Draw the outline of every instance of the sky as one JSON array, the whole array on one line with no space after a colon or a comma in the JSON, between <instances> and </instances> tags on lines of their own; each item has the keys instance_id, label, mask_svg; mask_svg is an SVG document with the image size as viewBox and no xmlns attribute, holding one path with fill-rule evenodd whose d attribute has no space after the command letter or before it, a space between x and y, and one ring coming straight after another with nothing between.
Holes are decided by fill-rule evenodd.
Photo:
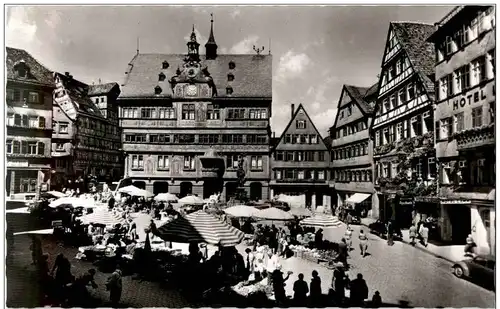
<instances>
[{"instance_id":1,"label":"sky","mask_svg":"<svg viewBox=\"0 0 500 309\"><path fill-rule=\"evenodd\" d=\"M433 24L443 18L453 7L449 6L212 6L89 6L7 6L6 27L6 46L25 49L50 70L61 72L69 72L76 78L89 84L101 82L122 82L127 65L136 52L138 37L140 53L187 53L186 43L194 23L199 43L204 47L210 30L210 13L214 13L214 31L219 53L255 53L252 46L265 47L263 53L268 54L271 41L271 53L273 57L273 97L271 127L278 137L290 120L290 105L302 103L321 134L326 137L328 128L334 124L337 107L343 84L367 87L377 82L390 21L413 21Z\"/></svg>"}]
</instances>

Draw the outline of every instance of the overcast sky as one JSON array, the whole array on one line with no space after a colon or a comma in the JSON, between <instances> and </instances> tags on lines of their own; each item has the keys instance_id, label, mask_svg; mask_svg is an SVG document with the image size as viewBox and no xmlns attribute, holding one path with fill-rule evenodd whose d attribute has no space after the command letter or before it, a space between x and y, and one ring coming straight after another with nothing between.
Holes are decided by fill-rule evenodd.
<instances>
[{"instance_id":1,"label":"overcast sky","mask_svg":"<svg viewBox=\"0 0 500 309\"><path fill-rule=\"evenodd\" d=\"M121 83L128 63L136 53L137 37L140 37L140 53L185 53L187 39L194 23L198 34L198 41L204 46L210 27L210 13L214 13L214 25L215 37L220 53L253 53L252 45L265 46L264 54L269 52L269 38L273 57L273 107L272 130L279 136L289 120L291 103L303 103L322 135L326 136L327 129L333 124L342 84L369 86L377 81L385 42L390 21L415 21L431 23L437 22L451 10L451 6L394 6L264 7L220 6L216 7L116 6L19 6L7 8L6 46L25 49L51 70L62 72L69 71L76 78L90 84L100 79L104 82L115 81Z\"/></svg>"}]
</instances>

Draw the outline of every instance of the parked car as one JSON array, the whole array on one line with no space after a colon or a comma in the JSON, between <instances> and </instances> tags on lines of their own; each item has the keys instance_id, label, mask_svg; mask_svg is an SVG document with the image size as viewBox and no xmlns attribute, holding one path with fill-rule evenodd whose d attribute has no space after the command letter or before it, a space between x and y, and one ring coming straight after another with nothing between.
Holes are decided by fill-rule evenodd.
<instances>
[{"instance_id":1,"label":"parked car","mask_svg":"<svg viewBox=\"0 0 500 309\"><path fill-rule=\"evenodd\" d=\"M456 263L452 266L452 270L455 276L459 278L466 278L476 280L481 283L494 285L495 277L495 259L493 256L485 255L478 255L471 259L465 259Z\"/></svg>"}]
</instances>

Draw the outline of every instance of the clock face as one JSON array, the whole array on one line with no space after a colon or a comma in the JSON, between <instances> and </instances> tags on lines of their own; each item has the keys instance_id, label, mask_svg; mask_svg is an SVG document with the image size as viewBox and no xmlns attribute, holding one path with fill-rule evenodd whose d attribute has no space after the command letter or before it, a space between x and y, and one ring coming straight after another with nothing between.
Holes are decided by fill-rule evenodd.
<instances>
[{"instance_id":1,"label":"clock face","mask_svg":"<svg viewBox=\"0 0 500 309\"><path fill-rule=\"evenodd\" d=\"M191 96L196 96L197 94L197 87L194 85L189 85L188 87L187 85L186 91L186 95Z\"/></svg>"}]
</instances>

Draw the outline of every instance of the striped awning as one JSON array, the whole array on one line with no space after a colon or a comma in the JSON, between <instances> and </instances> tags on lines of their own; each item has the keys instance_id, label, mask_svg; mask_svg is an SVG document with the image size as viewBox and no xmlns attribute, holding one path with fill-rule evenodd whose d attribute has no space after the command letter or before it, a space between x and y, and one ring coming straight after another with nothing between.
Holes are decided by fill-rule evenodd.
<instances>
[{"instance_id":1,"label":"striped awning","mask_svg":"<svg viewBox=\"0 0 500 309\"><path fill-rule=\"evenodd\" d=\"M102 209L98 209L94 212L90 214L79 217L83 224L98 224L108 226L114 226L117 224L121 224L125 221L123 217L118 213L114 213L110 211L106 208Z\"/></svg>"},{"instance_id":2,"label":"striped awning","mask_svg":"<svg viewBox=\"0 0 500 309\"><path fill-rule=\"evenodd\" d=\"M342 222L338 220L339 219L335 216L323 214L317 214L313 216L305 219L300 222L301 225L308 226L325 228L336 227L340 227L342 224Z\"/></svg>"},{"instance_id":3,"label":"striped awning","mask_svg":"<svg viewBox=\"0 0 500 309\"><path fill-rule=\"evenodd\" d=\"M243 240L244 236L243 232L205 212L201 210L183 217L180 217L158 228L157 236L166 241L189 243L205 243L213 245L230 246L234 246L238 244Z\"/></svg>"}]
</instances>

